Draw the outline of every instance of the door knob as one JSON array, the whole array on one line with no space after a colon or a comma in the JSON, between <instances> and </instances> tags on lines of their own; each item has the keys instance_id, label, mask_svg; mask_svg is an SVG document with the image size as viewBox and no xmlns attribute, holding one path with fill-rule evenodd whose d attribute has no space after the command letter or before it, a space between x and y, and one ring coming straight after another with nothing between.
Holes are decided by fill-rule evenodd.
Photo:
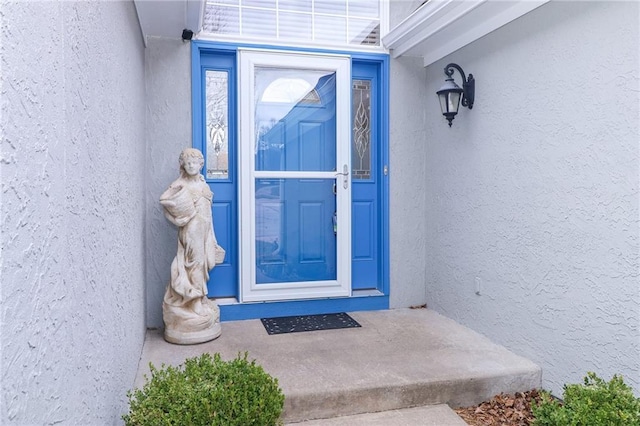
<instances>
[{"instance_id":1,"label":"door knob","mask_svg":"<svg viewBox=\"0 0 640 426\"><path fill-rule=\"evenodd\" d=\"M345 163L343 166L343 172L341 173L336 173L336 176L340 176L339 175L343 176L343 185L344 189L347 189L348 187L348 182L349 172L348 167Z\"/></svg>"}]
</instances>

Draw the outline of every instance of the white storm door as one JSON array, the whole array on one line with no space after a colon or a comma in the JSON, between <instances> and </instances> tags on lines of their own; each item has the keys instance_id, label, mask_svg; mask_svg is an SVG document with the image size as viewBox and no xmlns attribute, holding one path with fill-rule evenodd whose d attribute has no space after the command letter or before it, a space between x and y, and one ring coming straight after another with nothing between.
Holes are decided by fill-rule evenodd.
<instances>
[{"instance_id":1,"label":"white storm door","mask_svg":"<svg viewBox=\"0 0 640 426\"><path fill-rule=\"evenodd\" d=\"M239 50L240 137L241 301L246 302L341 297L351 296L351 229L350 124L351 118L350 89L350 57L337 55L324 55L256 50Z\"/></svg>"}]
</instances>

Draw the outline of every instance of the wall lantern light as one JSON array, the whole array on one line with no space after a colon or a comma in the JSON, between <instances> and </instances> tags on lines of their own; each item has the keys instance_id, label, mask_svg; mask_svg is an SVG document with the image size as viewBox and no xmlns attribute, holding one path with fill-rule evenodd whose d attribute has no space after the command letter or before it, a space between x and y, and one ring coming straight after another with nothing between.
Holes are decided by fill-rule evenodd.
<instances>
[{"instance_id":1,"label":"wall lantern light","mask_svg":"<svg viewBox=\"0 0 640 426\"><path fill-rule=\"evenodd\" d=\"M460 66L454 63L450 63L443 69L448 78L447 78L444 84L437 92L439 99L442 113L448 121L451 128L452 122L458 112L460 101L467 108L472 109L474 101L475 85L475 81L472 74L469 74L469 78L467 79L464 72ZM453 78L454 69L458 71L462 77L463 83L462 89L456 84Z\"/></svg>"}]
</instances>

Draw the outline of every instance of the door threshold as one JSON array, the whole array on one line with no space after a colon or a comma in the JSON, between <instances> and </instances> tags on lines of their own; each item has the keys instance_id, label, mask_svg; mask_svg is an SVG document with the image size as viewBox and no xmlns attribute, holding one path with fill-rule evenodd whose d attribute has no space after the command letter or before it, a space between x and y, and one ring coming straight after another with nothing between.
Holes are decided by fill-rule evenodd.
<instances>
[{"instance_id":1,"label":"door threshold","mask_svg":"<svg viewBox=\"0 0 640 426\"><path fill-rule=\"evenodd\" d=\"M376 289L362 289L360 290L353 290L352 293L352 297L377 296L384 296L384 294L378 290Z\"/></svg>"},{"instance_id":2,"label":"door threshold","mask_svg":"<svg viewBox=\"0 0 640 426\"><path fill-rule=\"evenodd\" d=\"M352 290L352 297L363 297L380 296L384 296L383 293L376 289L363 289L359 290ZM211 298L220 306L241 304L237 298L233 297L227 297L225 298ZM249 302L244 303L279 303L288 302L299 301L320 300L318 299L305 299L303 300L293 300L271 301ZM338 299L344 299L342 298L335 298Z\"/></svg>"},{"instance_id":3,"label":"door threshold","mask_svg":"<svg viewBox=\"0 0 640 426\"><path fill-rule=\"evenodd\" d=\"M299 315L309 315L359 311L382 310L389 308L389 296L374 289L367 290L356 290L351 297L279 301L241 303L234 297L214 299L220 308L221 321L229 321Z\"/></svg>"}]
</instances>

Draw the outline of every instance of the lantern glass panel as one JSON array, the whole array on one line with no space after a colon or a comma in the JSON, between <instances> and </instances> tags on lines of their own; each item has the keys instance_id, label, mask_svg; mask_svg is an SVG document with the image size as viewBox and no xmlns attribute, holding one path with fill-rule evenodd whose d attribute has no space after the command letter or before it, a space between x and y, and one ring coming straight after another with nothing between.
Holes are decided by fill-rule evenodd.
<instances>
[{"instance_id":1,"label":"lantern glass panel","mask_svg":"<svg viewBox=\"0 0 640 426\"><path fill-rule=\"evenodd\" d=\"M461 94L460 92L449 92L447 96L448 100L447 105L447 112L457 113L459 106L459 105Z\"/></svg>"},{"instance_id":2,"label":"lantern glass panel","mask_svg":"<svg viewBox=\"0 0 640 426\"><path fill-rule=\"evenodd\" d=\"M447 112L448 112L447 107L447 95L445 94L438 94L439 101L440 103L441 111L443 114Z\"/></svg>"}]
</instances>

